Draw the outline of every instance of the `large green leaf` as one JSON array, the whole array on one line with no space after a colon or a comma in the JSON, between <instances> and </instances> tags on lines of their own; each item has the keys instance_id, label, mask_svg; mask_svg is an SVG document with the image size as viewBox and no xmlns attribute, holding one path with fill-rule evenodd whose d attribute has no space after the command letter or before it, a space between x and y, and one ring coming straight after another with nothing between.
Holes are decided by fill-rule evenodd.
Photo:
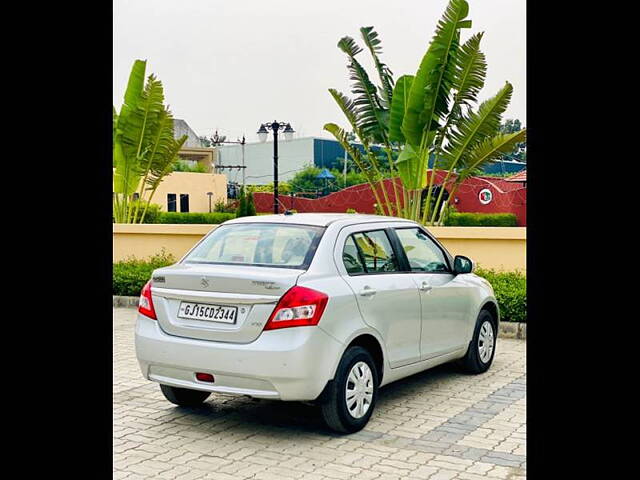
<instances>
[{"instance_id":1,"label":"large green leaf","mask_svg":"<svg viewBox=\"0 0 640 480\"><path fill-rule=\"evenodd\" d=\"M468 3L464 0L451 0L442 18L439 22L435 34L429 47L421 62L410 89L406 113L403 120L402 130L407 142L418 148L421 144L423 133L431 131L438 123L447 110L452 80L455 68L454 64L451 60L458 45L460 28L470 28L471 22L464 20L468 13Z\"/></svg>"},{"instance_id":2,"label":"large green leaf","mask_svg":"<svg viewBox=\"0 0 640 480\"><path fill-rule=\"evenodd\" d=\"M114 193L127 196L133 194L136 190L140 181L139 170L139 163L137 158L130 159L125 156L121 140L121 135L116 135L113 152L115 168L113 182Z\"/></svg>"},{"instance_id":3,"label":"large green leaf","mask_svg":"<svg viewBox=\"0 0 640 480\"><path fill-rule=\"evenodd\" d=\"M506 109L510 101L513 89L512 85L506 81L505 86L492 98L482 103L477 112L472 112L468 115L463 115L456 125L456 130L452 130L448 138L449 142L444 148L443 161L449 170L454 169L460 161L464 165L468 164L466 158L472 148L487 138L496 134L499 130L502 114Z\"/></svg>"},{"instance_id":4,"label":"large green leaf","mask_svg":"<svg viewBox=\"0 0 640 480\"><path fill-rule=\"evenodd\" d=\"M397 81L393 90L392 98L389 121L389 140L392 142L404 143L405 139L401 129L402 124L405 113L406 112L408 96L414 77L413 75L403 75Z\"/></svg>"},{"instance_id":5,"label":"large green leaf","mask_svg":"<svg viewBox=\"0 0 640 480\"><path fill-rule=\"evenodd\" d=\"M120 110L118 117L118 122L116 128L121 132L125 129L130 113L136 109L142 97L142 93L144 88L144 80L146 68L146 61L136 60L133 65L129 77L124 97L124 102Z\"/></svg>"},{"instance_id":6,"label":"large green leaf","mask_svg":"<svg viewBox=\"0 0 640 480\"><path fill-rule=\"evenodd\" d=\"M381 83L380 94L383 106L388 109L391 104L393 92L393 74L389 67L380 60L379 56L382 52L381 42L376 31L374 30L372 26L359 28L364 42L371 54Z\"/></svg>"},{"instance_id":7,"label":"large green leaf","mask_svg":"<svg viewBox=\"0 0 640 480\"><path fill-rule=\"evenodd\" d=\"M417 179L414 174L415 169L414 167L417 160L417 156L416 152L410 144L406 144L396 161L396 166L401 180L405 189L410 190L414 190L418 188Z\"/></svg>"},{"instance_id":8,"label":"large green leaf","mask_svg":"<svg viewBox=\"0 0 640 480\"><path fill-rule=\"evenodd\" d=\"M164 108L164 96L162 84L154 75L150 75L148 78L140 99L136 108L130 112L126 126L122 131L124 152L128 156L133 156L140 157L149 145L156 129Z\"/></svg>"}]
</instances>

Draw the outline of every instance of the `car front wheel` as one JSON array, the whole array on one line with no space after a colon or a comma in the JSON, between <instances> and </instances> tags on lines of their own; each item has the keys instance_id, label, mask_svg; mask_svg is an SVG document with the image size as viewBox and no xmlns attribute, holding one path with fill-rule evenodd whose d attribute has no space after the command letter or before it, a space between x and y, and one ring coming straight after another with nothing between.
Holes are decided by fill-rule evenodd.
<instances>
[{"instance_id":1,"label":"car front wheel","mask_svg":"<svg viewBox=\"0 0 640 480\"><path fill-rule=\"evenodd\" d=\"M196 406L201 404L209 397L210 392L173 387L171 386L160 384L161 390L167 400L179 406L188 407Z\"/></svg>"},{"instance_id":2,"label":"car front wheel","mask_svg":"<svg viewBox=\"0 0 640 480\"><path fill-rule=\"evenodd\" d=\"M495 354L495 350L497 335L495 327L495 321L492 314L486 310L482 310L477 319L473 337L466 354L462 361L464 368L470 373L478 374L487 371L491 365Z\"/></svg>"},{"instance_id":3,"label":"car front wheel","mask_svg":"<svg viewBox=\"0 0 640 480\"><path fill-rule=\"evenodd\" d=\"M322 415L329 428L342 433L351 433L361 430L368 422L374 409L377 397L378 385L378 374L372 357L366 349L358 346L348 348L344 354L338 366L334 380L330 387L325 400L321 405Z\"/></svg>"}]
</instances>

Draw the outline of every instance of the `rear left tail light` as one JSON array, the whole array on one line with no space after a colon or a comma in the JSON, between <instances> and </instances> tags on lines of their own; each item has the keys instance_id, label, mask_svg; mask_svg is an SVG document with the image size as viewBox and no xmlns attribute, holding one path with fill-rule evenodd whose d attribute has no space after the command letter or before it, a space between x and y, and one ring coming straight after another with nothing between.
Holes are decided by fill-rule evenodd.
<instances>
[{"instance_id":1,"label":"rear left tail light","mask_svg":"<svg viewBox=\"0 0 640 480\"><path fill-rule=\"evenodd\" d=\"M318 324L328 301L328 296L321 292L309 288L298 286L294 286L285 293L280 299L269 318L263 330L269 330L300 326L314 326Z\"/></svg>"},{"instance_id":2,"label":"rear left tail light","mask_svg":"<svg viewBox=\"0 0 640 480\"><path fill-rule=\"evenodd\" d=\"M152 299L151 292L151 281L148 281L143 288L140 296L139 303L138 312L152 319L157 320L157 318Z\"/></svg>"}]
</instances>

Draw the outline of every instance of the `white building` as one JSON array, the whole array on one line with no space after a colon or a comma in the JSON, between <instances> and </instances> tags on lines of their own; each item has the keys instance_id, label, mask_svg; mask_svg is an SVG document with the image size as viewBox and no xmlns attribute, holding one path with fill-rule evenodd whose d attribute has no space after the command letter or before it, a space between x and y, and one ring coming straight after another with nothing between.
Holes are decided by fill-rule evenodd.
<instances>
[{"instance_id":1,"label":"white building","mask_svg":"<svg viewBox=\"0 0 640 480\"><path fill-rule=\"evenodd\" d=\"M307 137L285 140L283 136L278 136L278 181L290 181L296 173L308 166L313 165L322 168L331 168L336 165L337 160L344 158L344 149L334 140L315 137ZM265 185L273 182L273 138L264 143L247 143L244 147L245 183L249 185ZM236 166L243 165L242 152L242 146L237 144L220 146L216 149L217 153L216 166ZM231 169L225 168L217 171L226 175L228 182L242 184L243 178L242 169Z\"/></svg>"}]
</instances>

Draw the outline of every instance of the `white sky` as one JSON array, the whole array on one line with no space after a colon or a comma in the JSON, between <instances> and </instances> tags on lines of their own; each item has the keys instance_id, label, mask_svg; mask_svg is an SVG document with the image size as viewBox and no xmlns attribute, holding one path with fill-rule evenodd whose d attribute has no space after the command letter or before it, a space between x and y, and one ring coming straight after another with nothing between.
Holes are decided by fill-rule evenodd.
<instances>
[{"instance_id":1,"label":"white sky","mask_svg":"<svg viewBox=\"0 0 640 480\"><path fill-rule=\"evenodd\" d=\"M382 60L390 66L396 79L403 74L414 74L435 30L435 26L444 11L448 0L268 0L114 0L113 103L119 111L131 66L135 59L147 59L147 75L154 72L164 84L166 100L175 117L183 119L200 135L210 135L216 128L231 141L245 133L248 141L255 141L259 123L275 120L291 122L298 136L329 136L321 127L329 121L345 126L344 117L326 90L332 86L350 95L345 55L335 45L344 34L360 40L359 27L373 25L381 37L383 50ZM503 118L518 118L526 125L526 0L469 0L472 29L463 30L463 42L471 33L486 31L481 44L488 61L487 79L480 100L493 96L507 79L514 85L514 92L510 106ZM367 50L357 56L365 66L370 66Z\"/></svg>"}]
</instances>

